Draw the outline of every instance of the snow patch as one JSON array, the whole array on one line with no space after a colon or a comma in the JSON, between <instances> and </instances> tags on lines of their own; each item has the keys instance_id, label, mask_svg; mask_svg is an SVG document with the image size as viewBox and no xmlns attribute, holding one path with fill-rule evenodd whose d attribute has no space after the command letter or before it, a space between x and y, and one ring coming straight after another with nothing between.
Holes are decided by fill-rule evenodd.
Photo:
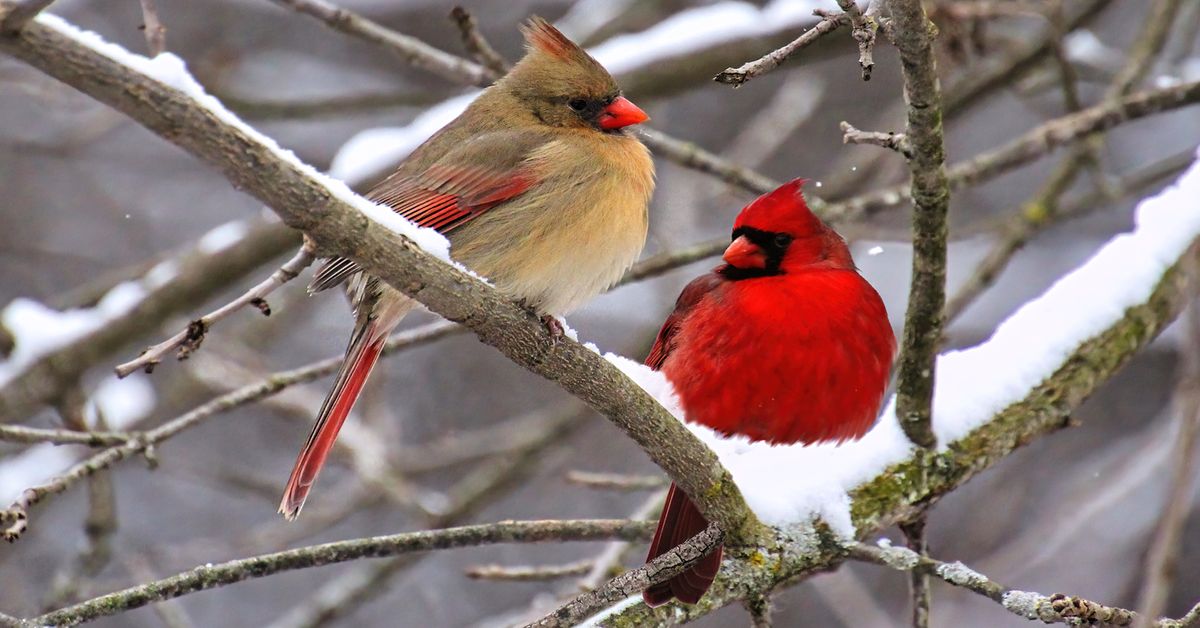
<instances>
[{"instance_id":1,"label":"snow patch","mask_svg":"<svg viewBox=\"0 0 1200 628\"><path fill-rule=\"evenodd\" d=\"M245 237L249 230L245 222L240 220L235 220L220 225L212 229L199 239L197 245L198 250L205 253L218 253L228 248Z\"/></svg>"},{"instance_id":2,"label":"snow patch","mask_svg":"<svg viewBox=\"0 0 1200 628\"><path fill-rule=\"evenodd\" d=\"M1039 609L1049 599L1039 593L1016 590L1005 593L1002 597L1002 605L1010 611L1031 620L1035 620L1039 619Z\"/></svg>"},{"instance_id":3,"label":"snow patch","mask_svg":"<svg viewBox=\"0 0 1200 628\"><path fill-rule=\"evenodd\" d=\"M946 563L938 566L935 570L938 576L950 583L959 586L970 588L975 588L988 584L988 579L978 572L968 567L961 562L957 561L951 563Z\"/></svg>"}]
</instances>

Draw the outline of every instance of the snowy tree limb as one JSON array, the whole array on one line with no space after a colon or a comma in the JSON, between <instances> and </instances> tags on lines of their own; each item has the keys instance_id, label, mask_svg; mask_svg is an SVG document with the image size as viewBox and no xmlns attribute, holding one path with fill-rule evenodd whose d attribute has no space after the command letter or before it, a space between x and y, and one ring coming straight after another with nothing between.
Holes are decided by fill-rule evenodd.
<instances>
[{"instance_id":1,"label":"snowy tree limb","mask_svg":"<svg viewBox=\"0 0 1200 628\"><path fill-rule=\"evenodd\" d=\"M200 247L178 259L178 274L163 284L149 289L147 294L132 310L70 344L41 356L0 388L0 423L11 423L22 419L58 398L90 368L121 349L167 317L191 311L241 277L300 243L296 234L275 224L264 224L254 228L243 238L228 247L213 252ZM15 39L0 36L0 50Z\"/></svg>"},{"instance_id":2,"label":"snowy tree limb","mask_svg":"<svg viewBox=\"0 0 1200 628\"><path fill-rule=\"evenodd\" d=\"M547 520L543 521L510 521L437 530L421 531L327 543L198 567L166 578L132 587L47 613L28 620L30 625L69 626L195 592L289 571L362 559L387 557L426 551L515 542L528 543L554 541L587 541L613 539L646 540L653 530L652 522L620 520Z\"/></svg>"},{"instance_id":3,"label":"snowy tree limb","mask_svg":"<svg viewBox=\"0 0 1200 628\"><path fill-rule=\"evenodd\" d=\"M1197 277L1190 274L1188 266L1200 260L1200 241L1195 241L1162 277L1146 300L1127 309L1122 317L1064 357L1057 370L1023 397L962 438L948 444L945 451L917 453L850 491L852 521L860 539L869 537L885 527L909 519L978 474L991 467L1018 448L1038 438L1069 426L1073 410L1173 321L1191 297ZM619 627L671 625L693 619L766 590L791 585L845 560L846 548L822 525L804 525L784 531L792 539L787 552L770 560L727 561L712 588L696 606L670 604L652 610L639 602L601 619L600 626Z\"/></svg>"},{"instance_id":4,"label":"snowy tree limb","mask_svg":"<svg viewBox=\"0 0 1200 628\"><path fill-rule=\"evenodd\" d=\"M766 539L767 531L747 507L736 484L711 451L650 396L597 354L570 339L555 340L535 316L477 279L429 255L410 240L374 222L299 166L282 158L256 138L231 125L183 93L100 54L53 29L33 22L14 36L0 38L0 49L126 114L150 130L219 168L233 184L268 205L291 227L306 232L324 254L343 254L447 319L463 325L518 364L562 386L618 425L682 488L696 498L701 511L733 540Z\"/></svg>"},{"instance_id":5,"label":"snowy tree limb","mask_svg":"<svg viewBox=\"0 0 1200 628\"><path fill-rule=\"evenodd\" d=\"M798 51L810 45L822 36L836 30L841 26L850 24L850 19L844 12L823 17L811 28L789 43L753 61L748 62L736 68L730 67L715 75L713 81L738 87L755 78L773 70Z\"/></svg>"}]
</instances>

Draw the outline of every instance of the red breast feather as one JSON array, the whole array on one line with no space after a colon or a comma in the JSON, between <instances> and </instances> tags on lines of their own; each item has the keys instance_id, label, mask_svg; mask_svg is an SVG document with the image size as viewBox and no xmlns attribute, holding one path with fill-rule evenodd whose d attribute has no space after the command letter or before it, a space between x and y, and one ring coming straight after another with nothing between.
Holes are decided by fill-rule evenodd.
<instances>
[{"instance_id":1,"label":"red breast feather","mask_svg":"<svg viewBox=\"0 0 1200 628\"><path fill-rule=\"evenodd\" d=\"M895 349L895 340L882 302L875 290L854 270L818 268L744 281L726 281L709 292L679 325L672 350L661 368L676 388L688 419L728 435L740 434L773 443L809 443L857 438L870 429L876 419Z\"/></svg>"}]
</instances>

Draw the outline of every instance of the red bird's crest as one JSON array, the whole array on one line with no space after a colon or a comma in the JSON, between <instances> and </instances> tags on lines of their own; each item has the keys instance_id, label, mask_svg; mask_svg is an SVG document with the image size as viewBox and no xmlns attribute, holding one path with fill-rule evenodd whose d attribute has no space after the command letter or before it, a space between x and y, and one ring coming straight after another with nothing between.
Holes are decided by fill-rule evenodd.
<instances>
[{"instance_id":1,"label":"red bird's crest","mask_svg":"<svg viewBox=\"0 0 1200 628\"><path fill-rule=\"evenodd\" d=\"M797 178L760 197L744 208L735 221L734 229L745 227L756 228L761 230L787 232L797 239L817 234L827 228L821 220L815 216L807 206L802 194L801 188L807 179Z\"/></svg>"}]
</instances>

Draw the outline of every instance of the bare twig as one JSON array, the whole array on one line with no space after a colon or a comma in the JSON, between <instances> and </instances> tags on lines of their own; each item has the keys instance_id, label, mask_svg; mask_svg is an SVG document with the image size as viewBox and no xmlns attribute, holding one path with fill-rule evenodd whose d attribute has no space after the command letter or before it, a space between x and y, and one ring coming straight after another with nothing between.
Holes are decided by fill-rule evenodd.
<instances>
[{"instance_id":1,"label":"bare twig","mask_svg":"<svg viewBox=\"0 0 1200 628\"><path fill-rule=\"evenodd\" d=\"M950 192L946 174L940 91L931 34L932 27L919 0L886 0L895 26L894 41L901 55L907 106L907 138L911 148L911 195L914 200L912 280L899 359L896 413L907 437L918 446L933 447L936 441L931 424L931 408L935 376L934 361L943 323L945 291L947 220Z\"/></svg>"},{"instance_id":2,"label":"bare twig","mask_svg":"<svg viewBox=\"0 0 1200 628\"><path fill-rule=\"evenodd\" d=\"M571 483L590 488L597 489L628 491L637 491L657 489L666 485L665 480L660 476L587 472L578 470L570 470L566 476L566 480Z\"/></svg>"},{"instance_id":3,"label":"bare twig","mask_svg":"<svg viewBox=\"0 0 1200 628\"><path fill-rule=\"evenodd\" d=\"M892 132L885 133L881 132L861 131L844 120L839 126L843 132L843 144L865 144L878 146L898 152L908 159L912 159L912 149L905 134Z\"/></svg>"},{"instance_id":4,"label":"bare twig","mask_svg":"<svg viewBox=\"0 0 1200 628\"><path fill-rule=\"evenodd\" d=\"M751 617L751 624L752 628L771 628L773 624L772 619L773 604L769 595L759 595L746 600L744 604Z\"/></svg>"},{"instance_id":5,"label":"bare twig","mask_svg":"<svg viewBox=\"0 0 1200 628\"><path fill-rule=\"evenodd\" d=\"M116 374L122 378L141 369L149 373L170 352L178 349L177 359L184 360L199 348L211 327L244 307L253 306L263 315L270 316L271 310L265 299L274 290L293 279L315 259L312 249L306 242L295 256L260 283L227 304L189 323L185 329L164 341L146 349L135 359L115 367Z\"/></svg>"},{"instance_id":6,"label":"bare twig","mask_svg":"<svg viewBox=\"0 0 1200 628\"><path fill-rule=\"evenodd\" d=\"M712 80L738 87L750 80L773 70L798 51L810 45L823 35L830 33L842 26L850 23L850 19L842 13L822 17L813 27L788 44L771 52L756 60L749 62L736 68L730 67L716 75ZM864 76L869 76L869 72L864 68Z\"/></svg>"},{"instance_id":7,"label":"bare twig","mask_svg":"<svg viewBox=\"0 0 1200 628\"><path fill-rule=\"evenodd\" d=\"M1148 116L1200 103L1200 80L1161 89L1149 90L1097 105L1044 123L1008 143L948 167L945 172L952 191L985 181L1033 161L1060 147L1077 141L1093 133L1106 131L1122 124ZM900 185L861 195L843 202L828 204L824 218L835 222L854 220L906 202L911 198L911 192L906 186Z\"/></svg>"},{"instance_id":8,"label":"bare twig","mask_svg":"<svg viewBox=\"0 0 1200 628\"><path fill-rule=\"evenodd\" d=\"M779 183L754 171L739 165L731 163L701 148L693 143L676 139L659 131L641 126L638 131L639 136L652 151L681 165L716 176L726 182L758 194L764 194L778 187Z\"/></svg>"},{"instance_id":9,"label":"bare twig","mask_svg":"<svg viewBox=\"0 0 1200 628\"><path fill-rule=\"evenodd\" d=\"M463 44L469 55L478 63L490 70L494 76L504 75L509 69L509 64L490 44L483 36L473 15L461 6L457 6L452 9L450 16L459 29Z\"/></svg>"},{"instance_id":10,"label":"bare twig","mask_svg":"<svg viewBox=\"0 0 1200 628\"><path fill-rule=\"evenodd\" d=\"M3 536L7 541L16 541L28 526L28 509L50 495L63 492L80 480L91 476L121 461L140 454L145 455L156 445L212 416L275 394L291 385L308 381L332 373L340 366L342 359L339 355L298 369L278 373L213 399L182 415L150 431L133 434L134 438L118 446L107 449L73 466L63 473L23 492L16 502L7 509L0 512L0 524L10 524ZM435 323L430 325L393 336L385 347L385 353L426 343L439 338L450 332L456 326L444 323Z\"/></svg>"},{"instance_id":11,"label":"bare twig","mask_svg":"<svg viewBox=\"0 0 1200 628\"><path fill-rule=\"evenodd\" d=\"M458 82L483 87L489 85L494 78L488 70L482 66L435 48L416 38L396 32L351 11L339 7L323 0L273 0L277 4L318 19L333 29L380 46L396 54L408 64L452 79Z\"/></svg>"},{"instance_id":12,"label":"bare twig","mask_svg":"<svg viewBox=\"0 0 1200 628\"><path fill-rule=\"evenodd\" d=\"M521 566L510 566L493 564L472 566L466 569L465 576L474 579L516 581L520 582L556 580L567 577L586 574L591 570L594 561L587 559L559 565Z\"/></svg>"},{"instance_id":13,"label":"bare twig","mask_svg":"<svg viewBox=\"0 0 1200 628\"><path fill-rule=\"evenodd\" d=\"M611 520L548 520L544 521L512 521L364 538L328 543L203 566L162 579L115 592L33 618L31 624L69 626L195 592L289 571L368 558L377 558L435 550L514 542L527 543L553 541L588 541L615 538L645 540L652 531L652 523L645 521Z\"/></svg>"},{"instance_id":14,"label":"bare twig","mask_svg":"<svg viewBox=\"0 0 1200 628\"><path fill-rule=\"evenodd\" d=\"M873 49L879 24L872 10L876 6L871 6L872 0L867 0L869 7L866 15L857 5L855 0L837 0L839 6L849 18L852 28L852 35L858 45L859 53L859 63L864 81L870 80L874 64L873 57Z\"/></svg>"},{"instance_id":15,"label":"bare twig","mask_svg":"<svg viewBox=\"0 0 1200 628\"><path fill-rule=\"evenodd\" d=\"M228 286L229 282L253 271L274 257L297 245L300 239L296 233L277 224L261 223L251 227L243 238L219 251L198 245L169 263L178 268L178 274L164 283L142 279L148 292L136 307L71 343L42 355L6 382L0 390L0 423L12 423L53 402L91 367L105 360L169 316L189 310Z\"/></svg>"},{"instance_id":16,"label":"bare twig","mask_svg":"<svg viewBox=\"0 0 1200 628\"><path fill-rule=\"evenodd\" d=\"M1059 593L1048 596L1037 593L1006 588L960 562L947 563L917 553L909 549L896 547L881 548L859 543L848 545L849 558L872 563L898 570L934 576L949 584L969 590L997 602L1010 612L1029 620L1039 620L1045 623L1061 623L1069 625L1131 625L1138 615L1126 609L1107 606L1085 599ZM1149 622L1151 628L1183 628L1190 625L1189 620L1193 614L1199 615L1198 606L1179 620L1165 619Z\"/></svg>"},{"instance_id":17,"label":"bare twig","mask_svg":"<svg viewBox=\"0 0 1200 628\"><path fill-rule=\"evenodd\" d=\"M142 29L144 33L150 57L154 57L166 50L166 29L159 18L155 0L140 0L143 19Z\"/></svg>"},{"instance_id":18,"label":"bare twig","mask_svg":"<svg viewBox=\"0 0 1200 628\"><path fill-rule=\"evenodd\" d=\"M66 444L86 445L92 447L102 447L123 444L137 437L136 433L132 432L90 431L80 431L60 429L53 429L0 425L0 441L28 444L48 442L61 445Z\"/></svg>"},{"instance_id":19,"label":"bare twig","mask_svg":"<svg viewBox=\"0 0 1200 628\"><path fill-rule=\"evenodd\" d=\"M42 11L50 5L55 0L11 0L0 3L0 34L9 35L17 32Z\"/></svg>"},{"instance_id":20,"label":"bare twig","mask_svg":"<svg viewBox=\"0 0 1200 628\"><path fill-rule=\"evenodd\" d=\"M632 570L614 578L595 590L582 593L540 620L528 624L525 628L552 628L573 626L603 608L657 583L662 582L681 573L717 548L725 537L716 525L709 525L705 530L640 568Z\"/></svg>"},{"instance_id":21,"label":"bare twig","mask_svg":"<svg viewBox=\"0 0 1200 628\"><path fill-rule=\"evenodd\" d=\"M912 618L911 625L915 628L928 628L930 624L931 590L930 589L929 574L918 570L913 570L910 574L909 582ZM899 525L909 549L921 556L926 556L928 552L928 543L926 535L927 513L922 513L913 519Z\"/></svg>"}]
</instances>

